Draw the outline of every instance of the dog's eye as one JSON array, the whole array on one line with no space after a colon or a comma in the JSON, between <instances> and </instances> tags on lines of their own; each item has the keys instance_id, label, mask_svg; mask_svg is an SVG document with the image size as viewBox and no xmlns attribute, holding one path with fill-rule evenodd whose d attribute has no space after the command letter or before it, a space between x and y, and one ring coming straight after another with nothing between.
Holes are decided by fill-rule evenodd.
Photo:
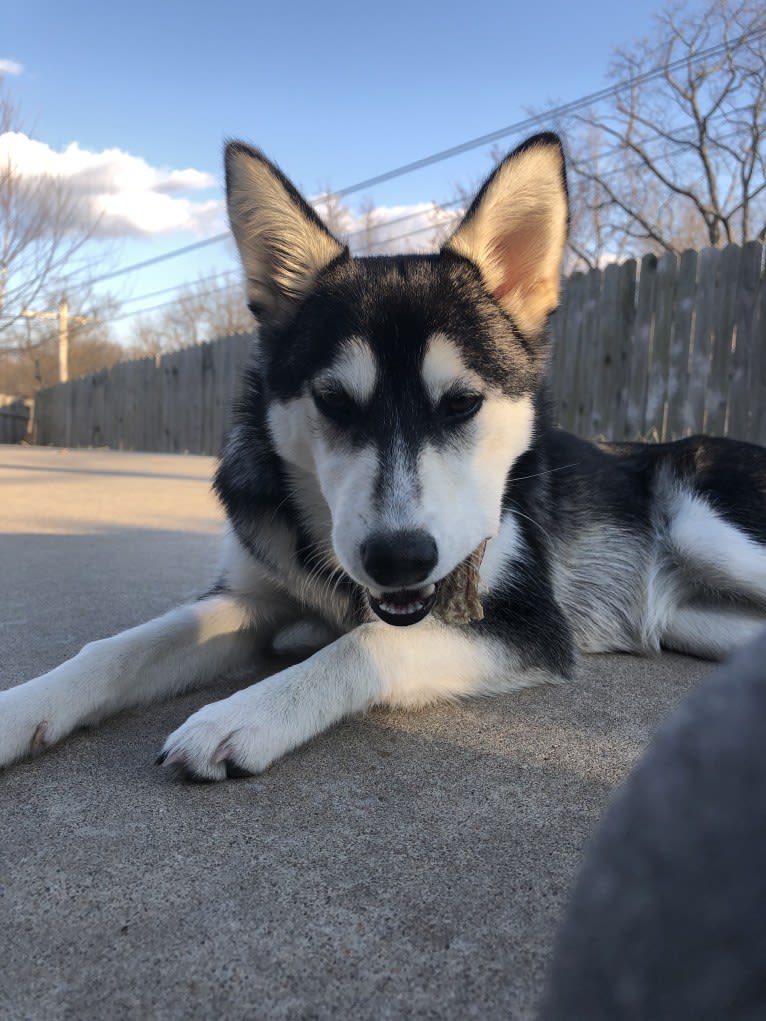
<instances>
[{"instance_id":1,"label":"dog's eye","mask_svg":"<svg viewBox=\"0 0 766 1021\"><path fill-rule=\"evenodd\" d=\"M439 403L438 409L441 416L449 422L457 422L467 420L477 413L482 405L484 399L482 394L471 392L455 391L444 395Z\"/></svg>"},{"instance_id":2,"label":"dog's eye","mask_svg":"<svg viewBox=\"0 0 766 1021\"><path fill-rule=\"evenodd\" d=\"M356 410L357 406L349 394L342 387L333 386L329 387L316 388L312 390L312 397L317 408L324 416L338 422L348 420Z\"/></svg>"}]
</instances>

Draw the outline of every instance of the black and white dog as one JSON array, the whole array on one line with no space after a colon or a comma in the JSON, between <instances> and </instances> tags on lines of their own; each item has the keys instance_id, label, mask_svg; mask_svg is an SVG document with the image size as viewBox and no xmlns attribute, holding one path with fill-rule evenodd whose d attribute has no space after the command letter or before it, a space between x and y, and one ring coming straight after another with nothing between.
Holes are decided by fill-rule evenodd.
<instances>
[{"instance_id":1,"label":"black and white dog","mask_svg":"<svg viewBox=\"0 0 766 1021\"><path fill-rule=\"evenodd\" d=\"M665 445L592 445L553 427L546 394L547 321L557 304L568 213L564 160L557 136L542 133L510 154L487 180L458 228L437 255L353 259L279 170L249 146L232 142L226 152L228 211L246 274L249 305L259 323L258 339L214 485L231 523L217 584L206 597L120 635L88 645L75 657L49 673L0 694L0 764L26 756L123 707L166 697L257 666L266 650L301 652L308 658L197 712L168 738L159 760L193 779L210 780L256 772L341 719L377 704L419 706L433 700L499 692L572 675L576 650L653 652L663 647L717 659L743 643L766 623L766 454L760 447L700 436ZM446 624L432 613L440 582L487 538L480 583L485 619L461 626Z\"/></svg>"}]
</instances>

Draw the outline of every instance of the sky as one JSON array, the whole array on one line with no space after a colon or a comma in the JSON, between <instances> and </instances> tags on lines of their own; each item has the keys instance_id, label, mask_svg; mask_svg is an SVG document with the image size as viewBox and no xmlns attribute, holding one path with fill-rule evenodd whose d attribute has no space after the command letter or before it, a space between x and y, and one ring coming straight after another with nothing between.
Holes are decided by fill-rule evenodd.
<instances>
[{"instance_id":1,"label":"sky","mask_svg":"<svg viewBox=\"0 0 766 1021\"><path fill-rule=\"evenodd\" d=\"M24 173L46 170L69 178L99 215L99 239L91 244L90 278L118 273L93 287L124 302L116 329L121 340L128 337L132 314L173 297L136 299L237 265L231 241L213 244L133 273L119 270L226 231L221 159L224 138L241 138L263 149L307 196L345 187L513 124L553 104L566 103L606 86L612 50L650 33L661 3L620 4L607 0L529 2L473 0L460 4L391 0L378 4L323 1L201 3L196 0L132 0L131 4L93 4L91 0L28 0L4 4L0 32L0 69L4 89L18 105L23 131L3 142ZM382 208L394 220L421 206L421 217L406 221L404 229L427 226L431 202L455 202L459 187L475 188L492 168L489 143L464 154L349 196L352 231L367 204ZM410 248L431 236L423 229L401 244ZM498 143L509 150L525 136L513 132Z\"/></svg>"}]
</instances>

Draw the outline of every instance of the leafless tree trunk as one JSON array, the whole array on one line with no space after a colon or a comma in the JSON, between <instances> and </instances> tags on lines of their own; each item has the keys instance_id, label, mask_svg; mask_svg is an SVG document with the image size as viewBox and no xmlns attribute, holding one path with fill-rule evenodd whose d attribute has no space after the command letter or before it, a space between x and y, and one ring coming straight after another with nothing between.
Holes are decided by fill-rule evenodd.
<instances>
[{"instance_id":1,"label":"leafless tree trunk","mask_svg":"<svg viewBox=\"0 0 766 1021\"><path fill-rule=\"evenodd\" d=\"M360 212L362 219L362 225L359 235L359 240L357 243L357 249L360 254L369 255L375 254L375 247L377 239L377 234L376 230L377 226L376 209L374 202L371 198L366 198L361 205Z\"/></svg>"},{"instance_id":2,"label":"leafless tree trunk","mask_svg":"<svg viewBox=\"0 0 766 1021\"><path fill-rule=\"evenodd\" d=\"M68 279L83 266L76 264L82 248L92 236L97 224L84 229L78 196L60 179L44 172L34 176L21 173L13 154L15 144L21 135L18 111L14 103L3 90L0 76L0 349L12 349L23 340L25 333L17 328L24 309L33 307L53 294L66 291Z\"/></svg>"},{"instance_id":3,"label":"leafless tree trunk","mask_svg":"<svg viewBox=\"0 0 766 1021\"><path fill-rule=\"evenodd\" d=\"M570 174L574 209L580 208L580 220L573 223L572 249L581 262L592 266L629 248L632 255L647 251L680 251L689 246L716 246L766 238L766 7L761 0L713 0L703 12L686 13L677 5L668 7L658 19L655 37L617 51L611 72L614 82L632 81L630 88L616 90L609 104L574 115L565 126L569 141Z\"/></svg>"},{"instance_id":4,"label":"leafless tree trunk","mask_svg":"<svg viewBox=\"0 0 766 1021\"><path fill-rule=\"evenodd\" d=\"M176 350L204 341L255 329L255 323L247 308L240 282L236 275L226 280L215 274L202 277L181 290L167 306L153 314L138 316L134 325L131 351L133 355L154 355Z\"/></svg>"}]
</instances>

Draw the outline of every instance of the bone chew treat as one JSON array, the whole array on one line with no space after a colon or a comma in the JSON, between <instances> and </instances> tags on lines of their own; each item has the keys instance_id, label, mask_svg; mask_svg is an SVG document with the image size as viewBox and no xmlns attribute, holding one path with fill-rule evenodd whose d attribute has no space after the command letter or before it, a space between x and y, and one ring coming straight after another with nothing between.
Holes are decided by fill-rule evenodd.
<instances>
[{"instance_id":1,"label":"bone chew treat","mask_svg":"<svg viewBox=\"0 0 766 1021\"><path fill-rule=\"evenodd\" d=\"M460 625L484 619L484 612L479 596L479 571L485 551L487 540L484 540L475 551L471 554L441 581L436 605L434 612L445 624Z\"/></svg>"}]
</instances>

